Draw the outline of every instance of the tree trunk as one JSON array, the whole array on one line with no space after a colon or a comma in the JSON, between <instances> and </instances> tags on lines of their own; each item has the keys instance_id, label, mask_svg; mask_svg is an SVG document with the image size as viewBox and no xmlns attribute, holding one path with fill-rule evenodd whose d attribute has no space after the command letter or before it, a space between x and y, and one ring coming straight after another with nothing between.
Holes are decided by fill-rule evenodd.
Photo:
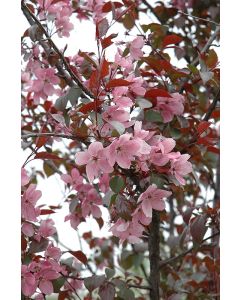
<instances>
[{"instance_id":1,"label":"tree trunk","mask_svg":"<svg viewBox=\"0 0 240 300\"><path fill-rule=\"evenodd\" d=\"M150 299L153 300L159 300L160 298L159 292L160 282L160 270L159 266L160 260L160 241L159 224L160 226L159 212L153 210L152 221L150 225L150 231L148 247L149 247L150 272L150 276L149 279L151 287L150 294Z\"/></svg>"}]
</instances>

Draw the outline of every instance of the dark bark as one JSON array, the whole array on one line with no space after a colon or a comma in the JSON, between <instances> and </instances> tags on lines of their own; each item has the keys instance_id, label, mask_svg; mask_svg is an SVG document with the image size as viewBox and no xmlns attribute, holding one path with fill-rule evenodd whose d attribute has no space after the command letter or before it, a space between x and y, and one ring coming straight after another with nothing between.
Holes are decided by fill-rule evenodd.
<instances>
[{"instance_id":1,"label":"dark bark","mask_svg":"<svg viewBox=\"0 0 240 300\"><path fill-rule=\"evenodd\" d=\"M153 210L152 221L150 225L149 246L149 250L150 272L150 277L149 277L151 289L150 292L150 299L153 300L159 300L160 298L159 292L160 282L160 271L159 267L160 257L160 239L159 224L160 226L159 212Z\"/></svg>"}]
</instances>

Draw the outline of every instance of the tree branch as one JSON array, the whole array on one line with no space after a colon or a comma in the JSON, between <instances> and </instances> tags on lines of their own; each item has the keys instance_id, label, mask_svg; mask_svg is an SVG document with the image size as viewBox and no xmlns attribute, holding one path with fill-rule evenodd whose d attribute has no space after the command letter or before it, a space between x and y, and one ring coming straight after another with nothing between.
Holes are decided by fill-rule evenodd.
<instances>
[{"instance_id":1,"label":"tree branch","mask_svg":"<svg viewBox=\"0 0 240 300\"><path fill-rule=\"evenodd\" d=\"M84 139L73 135L69 135L58 133L32 133L30 134L26 134L21 136L22 139L26 139L31 137L35 138L36 137L58 137L74 140L79 140Z\"/></svg>"},{"instance_id":2,"label":"tree branch","mask_svg":"<svg viewBox=\"0 0 240 300\"><path fill-rule=\"evenodd\" d=\"M30 24L31 25L36 24L40 29L46 37L50 45L55 51L59 56L63 64L73 80L82 90L83 92L91 98L94 98L94 96L82 83L76 75L75 75L70 66L66 60L63 54L58 48L49 35L41 23L37 18L29 9L25 4L23 0L21 3L21 8L23 11L25 16ZM58 63L58 68L60 68L61 73L64 73L64 71L60 66Z\"/></svg>"},{"instance_id":3,"label":"tree branch","mask_svg":"<svg viewBox=\"0 0 240 300\"><path fill-rule=\"evenodd\" d=\"M181 258L185 256L189 253L193 251L194 250L196 249L193 247L191 247L191 248L178 255L162 261L160 261L159 267L160 269L167 265L172 263ZM220 232L217 232L212 235L204 239L197 249L198 250L200 250L201 246L203 246L203 243L208 240L211 239L216 236L220 235Z\"/></svg>"},{"instance_id":4,"label":"tree branch","mask_svg":"<svg viewBox=\"0 0 240 300\"><path fill-rule=\"evenodd\" d=\"M146 5L154 16L155 16L160 23L161 24L162 23L160 18L157 14L154 9L146 0L142 0L142 3Z\"/></svg>"},{"instance_id":5,"label":"tree branch","mask_svg":"<svg viewBox=\"0 0 240 300\"><path fill-rule=\"evenodd\" d=\"M215 31L214 31L213 35L210 36L207 42L200 52L200 54L202 54L206 52L212 44L212 43L216 38L220 31L220 26L217 26ZM196 65L198 64L199 60L199 56L197 56L193 61L191 64L195 66Z\"/></svg>"},{"instance_id":6,"label":"tree branch","mask_svg":"<svg viewBox=\"0 0 240 300\"><path fill-rule=\"evenodd\" d=\"M128 287L136 288L140 289L151 290L151 287L147 286L140 286L132 284L128 284Z\"/></svg>"},{"instance_id":7,"label":"tree branch","mask_svg":"<svg viewBox=\"0 0 240 300\"><path fill-rule=\"evenodd\" d=\"M215 108L218 101L219 101L219 96L220 92L219 89L213 101L209 107L207 112L206 113L203 119L203 121L208 121L211 116L211 115Z\"/></svg>"},{"instance_id":8,"label":"tree branch","mask_svg":"<svg viewBox=\"0 0 240 300\"><path fill-rule=\"evenodd\" d=\"M155 210L153 210L152 217L152 221L150 225L149 234L149 243L148 241L150 268L150 275L149 279L151 287L150 294L150 299L153 300L159 300L160 298L159 288L160 286L160 270L159 266L160 260L160 238L159 227L160 221L159 216L159 212Z\"/></svg>"},{"instance_id":9,"label":"tree branch","mask_svg":"<svg viewBox=\"0 0 240 300\"><path fill-rule=\"evenodd\" d=\"M211 23L217 26L220 26L220 24L215 22L214 21L202 18L186 13L180 10L177 12L179 13L192 18L198 20L200 20L206 22Z\"/></svg>"}]
</instances>

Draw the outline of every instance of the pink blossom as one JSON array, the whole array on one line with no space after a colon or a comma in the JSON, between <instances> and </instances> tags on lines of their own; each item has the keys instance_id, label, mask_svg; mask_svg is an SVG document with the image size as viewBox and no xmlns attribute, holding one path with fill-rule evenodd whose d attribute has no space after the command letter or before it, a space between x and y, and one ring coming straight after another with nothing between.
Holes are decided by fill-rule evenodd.
<instances>
[{"instance_id":1,"label":"pink blossom","mask_svg":"<svg viewBox=\"0 0 240 300\"><path fill-rule=\"evenodd\" d=\"M105 173L106 174L104 174L99 178L99 182L98 185L100 190L104 193L106 193L109 189L109 182L110 178L109 175Z\"/></svg>"},{"instance_id":2,"label":"pink blossom","mask_svg":"<svg viewBox=\"0 0 240 300\"><path fill-rule=\"evenodd\" d=\"M121 123L125 123L126 122L130 119L130 115L129 112L125 111L126 110L121 109L117 106L110 106L102 115L103 118L106 122L117 121Z\"/></svg>"},{"instance_id":3,"label":"pink blossom","mask_svg":"<svg viewBox=\"0 0 240 300\"><path fill-rule=\"evenodd\" d=\"M75 279L70 278L69 280L64 283L64 288L70 291L75 292L75 290L82 289L83 287L83 281L78 279L77 280Z\"/></svg>"},{"instance_id":4,"label":"pink blossom","mask_svg":"<svg viewBox=\"0 0 240 300\"><path fill-rule=\"evenodd\" d=\"M131 91L137 95L140 96L144 96L146 92L146 89L143 87L142 86L144 82L144 81L142 77L134 77L134 75L132 74L130 75L125 79L132 82L132 84L128 87L130 91Z\"/></svg>"},{"instance_id":5,"label":"pink blossom","mask_svg":"<svg viewBox=\"0 0 240 300\"><path fill-rule=\"evenodd\" d=\"M143 37L140 37L140 36L136 38L131 42L130 47L130 54L133 59L138 60L141 56L142 58L143 54L142 50L141 50L144 45L144 41Z\"/></svg>"},{"instance_id":6,"label":"pink blossom","mask_svg":"<svg viewBox=\"0 0 240 300\"><path fill-rule=\"evenodd\" d=\"M128 73L133 69L133 64L132 60L130 56L128 57L123 57L121 52L118 48L118 52L116 53L114 63L120 66L125 69Z\"/></svg>"},{"instance_id":7,"label":"pink blossom","mask_svg":"<svg viewBox=\"0 0 240 300\"><path fill-rule=\"evenodd\" d=\"M32 224L24 222L21 229L24 235L25 235L29 237L33 236L35 231L34 232L34 228Z\"/></svg>"},{"instance_id":8,"label":"pink blossom","mask_svg":"<svg viewBox=\"0 0 240 300\"><path fill-rule=\"evenodd\" d=\"M22 197L21 204L21 210L22 218L23 218L29 221L37 221L37 215L38 217L40 212L38 208L35 208L36 203L40 198L42 195L41 191L37 190L36 189L36 185L34 184L30 184L30 185L24 193Z\"/></svg>"},{"instance_id":9,"label":"pink blossom","mask_svg":"<svg viewBox=\"0 0 240 300\"><path fill-rule=\"evenodd\" d=\"M134 138L137 138L142 139L146 141L150 139L154 134L154 131L151 132L146 130L142 129L142 122L140 121L136 121L134 125Z\"/></svg>"},{"instance_id":10,"label":"pink blossom","mask_svg":"<svg viewBox=\"0 0 240 300\"><path fill-rule=\"evenodd\" d=\"M60 259L61 255L61 251L58 247L54 247L52 243L50 244L49 244L45 252L45 257L50 257L58 261Z\"/></svg>"},{"instance_id":11,"label":"pink blossom","mask_svg":"<svg viewBox=\"0 0 240 300\"><path fill-rule=\"evenodd\" d=\"M36 236L35 237L36 240L40 241L41 237L46 238L53 235L56 231L56 228L52 225L54 225L54 221L52 219L48 219L46 220L42 220Z\"/></svg>"},{"instance_id":12,"label":"pink blossom","mask_svg":"<svg viewBox=\"0 0 240 300\"><path fill-rule=\"evenodd\" d=\"M128 169L130 168L131 163L134 159L134 157L140 149L140 145L138 141L134 140L130 140L131 136L130 134L123 134L123 135L118 138L120 139L116 139L108 148L108 154L109 154L108 158L109 162L113 167L116 161L118 165L123 168Z\"/></svg>"},{"instance_id":13,"label":"pink blossom","mask_svg":"<svg viewBox=\"0 0 240 300\"><path fill-rule=\"evenodd\" d=\"M132 217L133 217L132 219L134 223L140 222L141 224L146 225L146 226L150 224L152 219L150 218L152 217L147 217L143 212L141 206L138 206L134 212L133 211Z\"/></svg>"},{"instance_id":14,"label":"pink blossom","mask_svg":"<svg viewBox=\"0 0 240 300\"><path fill-rule=\"evenodd\" d=\"M151 146L144 140L148 140L152 135L149 131L146 131L141 129L142 125L142 122L138 121L136 121L134 127L134 141L136 141L139 143L140 147L138 154L142 155L147 154L149 154L151 151Z\"/></svg>"},{"instance_id":15,"label":"pink blossom","mask_svg":"<svg viewBox=\"0 0 240 300\"><path fill-rule=\"evenodd\" d=\"M152 217L152 210L154 209L160 211L164 210L165 208L165 203L163 200L164 197L169 197L172 193L169 191L158 189L156 185L154 184L148 187L148 188L145 192L141 194L138 200L138 203L140 203L142 210L146 217Z\"/></svg>"},{"instance_id":16,"label":"pink blossom","mask_svg":"<svg viewBox=\"0 0 240 300\"><path fill-rule=\"evenodd\" d=\"M150 162L158 166L164 166L169 160L171 156L171 155L170 151L175 147L176 143L172 138L166 138L160 135L155 135L149 142L149 143L152 147L152 151L150 157Z\"/></svg>"},{"instance_id":17,"label":"pink blossom","mask_svg":"<svg viewBox=\"0 0 240 300\"><path fill-rule=\"evenodd\" d=\"M71 213L66 216L65 215L64 221L67 222L65 221L70 221L70 224L73 229L77 230L77 228L81 221L82 216L80 206L80 204L75 211Z\"/></svg>"},{"instance_id":18,"label":"pink blossom","mask_svg":"<svg viewBox=\"0 0 240 300\"><path fill-rule=\"evenodd\" d=\"M78 170L79 169L73 168L71 171L71 175L66 174L62 174L61 177L62 180L66 183L71 185L75 190L79 190L81 187L83 183L83 178L80 174Z\"/></svg>"},{"instance_id":19,"label":"pink blossom","mask_svg":"<svg viewBox=\"0 0 240 300\"><path fill-rule=\"evenodd\" d=\"M102 12L102 8L104 4L103 0L88 0L87 3L86 9L92 11L93 13L93 19L96 23L102 19L105 15L105 14L107 14Z\"/></svg>"},{"instance_id":20,"label":"pink blossom","mask_svg":"<svg viewBox=\"0 0 240 300\"><path fill-rule=\"evenodd\" d=\"M56 28L59 30L57 31L59 37L69 37L70 35L70 33L69 33L74 27L72 23L70 21L69 17L71 14L71 9L70 9L67 7L63 7L62 9L58 11L57 16L57 18L55 22Z\"/></svg>"},{"instance_id":21,"label":"pink blossom","mask_svg":"<svg viewBox=\"0 0 240 300\"><path fill-rule=\"evenodd\" d=\"M101 199L94 188L90 187L85 198L82 201L81 210L82 208L82 215L84 218L91 214L92 214L92 216L96 218L100 218L102 214L100 209L98 205L101 205L102 203Z\"/></svg>"},{"instance_id":22,"label":"pink blossom","mask_svg":"<svg viewBox=\"0 0 240 300\"><path fill-rule=\"evenodd\" d=\"M80 201L80 203L76 203L72 205L70 203L70 214L65 217L65 221L70 221L70 226L76 230L82 219L83 221L87 216L91 215L96 218L102 217L101 216L101 211L98 205L102 205L102 201L96 190L94 189L92 185L88 184L83 184L81 188L78 192L78 197Z\"/></svg>"},{"instance_id":23,"label":"pink blossom","mask_svg":"<svg viewBox=\"0 0 240 300\"><path fill-rule=\"evenodd\" d=\"M44 9L47 10L50 6L53 0L37 0L38 4Z\"/></svg>"},{"instance_id":24,"label":"pink blossom","mask_svg":"<svg viewBox=\"0 0 240 300\"><path fill-rule=\"evenodd\" d=\"M60 80L55 74L55 70L53 68L41 69L43 68L39 68L34 71L34 74L36 78L33 82L32 86L29 89L29 91L33 91L34 93L34 99L38 100L41 98L47 98L48 96L52 96L56 91L54 87L54 85L59 84Z\"/></svg>"},{"instance_id":25,"label":"pink blossom","mask_svg":"<svg viewBox=\"0 0 240 300\"><path fill-rule=\"evenodd\" d=\"M127 96L126 96L128 92L128 87L124 86L120 87L116 87L114 88L112 93L113 95L113 100L119 108L121 108L132 107L133 103L132 99L131 99ZM128 117L127 121L129 119L129 115Z\"/></svg>"},{"instance_id":26,"label":"pink blossom","mask_svg":"<svg viewBox=\"0 0 240 300\"><path fill-rule=\"evenodd\" d=\"M26 170L23 168L21 168L21 185L24 186L28 184L30 180L29 176L27 174Z\"/></svg>"},{"instance_id":27,"label":"pink blossom","mask_svg":"<svg viewBox=\"0 0 240 300\"><path fill-rule=\"evenodd\" d=\"M105 173L109 173L113 171L112 167L109 164L105 155L105 152L103 146L101 142L93 142L89 147L87 151L83 152L79 152L76 154L76 158L75 160L77 165L86 165L86 172L89 180L91 183L94 179L94 178L98 176L99 172L101 171Z\"/></svg>"},{"instance_id":28,"label":"pink blossom","mask_svg":"<svg viewBox=\"0 0 240 300\"><path fill-rule=\"evenodd\" d=\"M43 294L39 294L37 295L36 295L34 299L37 300L44 300L44 295Z\"/></svg>"},{"instance_id":29,"label":"pink blossom","mask_svg":"<svg viewBox=\"0 0 240 300\"><path fill-rule=\"evenodd\" d=\"M177 179L180 184L185 185L185 181L183 177L184 176L191 172L192 172L192 164L187 160L191 157L189 156L191 155L185 154L182 155L178 152L176 156L171 158L171 166L170 173Z\"/></svg>"},{"instance_id":30,"label":"pink blossom","mask_svg":"<svg viewBox=\"0 0 240 300\"><path fill-rule=\"evenodd\" d=\"M128 240L131 243L137 243L141 242L141 239L140 238L142 235L144 228L140 223L136 222L134 222L126 221L121 218L120 217L117 221L110 229L111 230L113 235L119 237L121 244L124 240Z\"/></svg>"},{"instance_id":31,"label":"pink blossom","mask_svg":"<svg viewBox=\"0 0 240 300\"><path fill-rule=\"evenodd\" d=\"M57 265L59 264L55 262L50 260L45 260L47 261L40 262L37 266L38 270L35 276L39 280L38 282L38 286L41 292L47 295L49 295L53 293L53 286L51 281L60 277L59 271L61 271L61 266Z\"/></svg>"},{"instance_id":32,"label":"pink blossom","mask_svg":"<svg viewBox=\"0 0 240 300\"><path fill-rule=\"evenodd\" d=\"M22 265L21 268L22 277L21 284L22 292L25 296L29 297L33 295L35 292L37 287L37 283L34 275L29 271L27 266L26 265Z\"/></svg>"},{"instance_id":33,"label":"pink blossom","mask_svg":"<svg viewBox=\"0 0 240 300\"><path fill-rule=\"evenodd\" d=\"M157 102L156 109L159 109L163 118L164 123L171 122L174 116L175 115L182 115L184 111L184 105L183 107L184 100L184 96L183 96L178 93L174 93L170 95L172 96L172 98L164 97L157 97Z\"/></svg>"}]
</instances>

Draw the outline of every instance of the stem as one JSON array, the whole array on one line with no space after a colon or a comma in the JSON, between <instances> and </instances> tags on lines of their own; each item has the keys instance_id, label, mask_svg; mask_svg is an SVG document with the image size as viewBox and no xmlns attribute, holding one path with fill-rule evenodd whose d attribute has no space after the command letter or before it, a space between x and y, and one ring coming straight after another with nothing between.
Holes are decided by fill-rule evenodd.
<instances>
[{"instance_id":1,"label":"stem","mask_svg":"<svg viewBox=\"0 0 240 300\"><path fill-rule=\"evenodd\" d=\"M150 283L151 287L150 294L150 299L153 300L159 300L160 298L159 290L160 284L160 270L159 266L160 258L160 240L159 227L160 223L159 214L160 213L155 210L153 210L152 219L152 221L150 225L149 245L149 249L150 271Z\"/></svg>"},{"instance_id":2,"label":"stem","mask_svg":"<svg viewBox=\"0 0 240 300\"><path fill-rule=\"evenodd\" d=\"M208 240L210 240L215 237L220 235L220 232L216 232L216 233L204 239L199 247L196 249L193 247L189 248L191 249L185 251L178 255L165 260L164 261L160 261L160 263L159 265L160 269L169 264L171 264L176 261L186 256L187 254L192 252L193 250L198 251L198 250L200 251L202 246L204 246L203 243Z\"/></svg>"},{"instance_id":3,"label":"stem","mask_svg":"<svg viewBox=\"0 0 240 300\"><path fill-rule=\"evenodd\" d=\"M153 15L156 17L160 24L162 23L161 20L161 19L155 11L153 7L147 2L149 1L143 0L142 1L142 3L146 5Z\"/></svg>"},{"instance_id":4,"label":"stem","mask_svg":"<svg viewBox=\"0 0 240 300\"><path fill-rule=\"evenodd\" d=\"M22 139L26 139L32 137L48 137L46 136L53 137L59 137L69 139L75 140L79 140L80 138L76 136L63 134L57 133L30 133L32 134L28 134L22 135Z\"/></svg>"}]
</instances>

